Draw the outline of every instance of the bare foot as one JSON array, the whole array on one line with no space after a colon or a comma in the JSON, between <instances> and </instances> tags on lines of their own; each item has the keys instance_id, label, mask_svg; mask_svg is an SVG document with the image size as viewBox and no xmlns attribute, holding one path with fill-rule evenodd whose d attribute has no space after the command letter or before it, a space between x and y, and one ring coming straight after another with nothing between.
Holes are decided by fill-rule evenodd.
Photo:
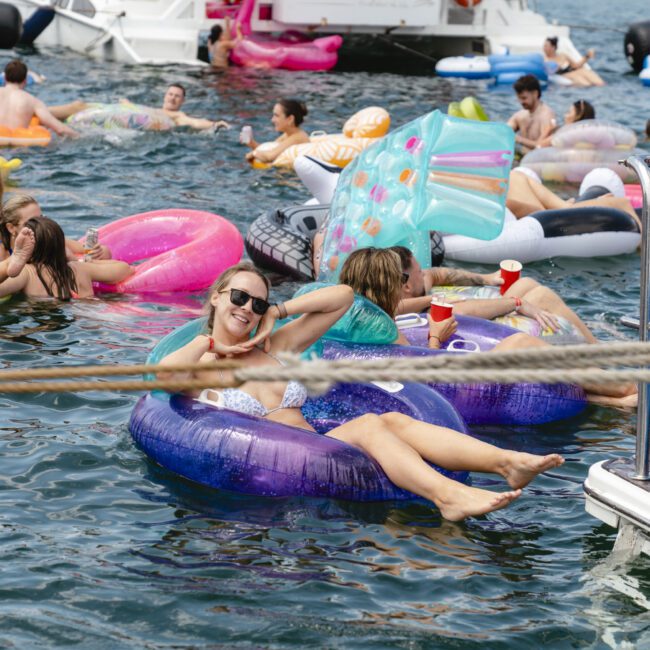
<instances>
[{"instance_id":1,"label":"bare foot","mask_svg":"<svg viewBox=\"0 0 650 650\"><path fill-rule=\"evenodd\" d=\"M524 487L534 479L537 475L550 469L561 465L565 462L563 457L558 454L551 454L544 456L535 455L522 452L516 452L512 451L509 455L504 468L501 473L511 487L515 489Z\"/></svg>"},{"instance_id":2,"label":"bare foot","mask_svg":"<svg viewBox=\"0 0 650 650\"><path fill-rule=\"evenodd\" d=\"M482 515L505 507L521 495L521 489L498 493L471 487L460 484L455 484L449 488L449 494L439 496L435 501L443 517L451 521L458 521L470 516Z\"/></svg>"},{"instance_id":3,"label":"bare foot","mask_svg":"<svg viewBox=\"0 0 650 650\"><path fill-rule=\"evenodd\" d=\"M8 277L14 277L18 276L30 259L32 255L35 245L35 240L33 231L27 227L23 227L16 237L13 248L13 251L8 263L7 270Z\"/></svg>"}]
</instances>

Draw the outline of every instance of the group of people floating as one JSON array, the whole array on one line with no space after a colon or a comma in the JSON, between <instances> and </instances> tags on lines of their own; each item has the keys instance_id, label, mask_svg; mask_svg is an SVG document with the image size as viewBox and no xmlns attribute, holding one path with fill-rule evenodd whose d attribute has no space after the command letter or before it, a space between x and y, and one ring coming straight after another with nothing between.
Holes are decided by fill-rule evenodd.
<instances>
[{"instance_id":1,"label":"group of people floating","mask_svg":"<svg viewBox=\"0 0 650 650\"><path fill-rule=\"evenodd\" d=\"M320 338L349 310L355 294L365 296L393 318L399 314L426 310L435 284L502 284L499 274L479 274L444 268L422 269L406 247L387 249L364 248L349 254L338 283L281 303L270 302L270 281L253 265L243 262L224 271L207 293L208 330L162 360L161 365L201 362L206 367L194 376L220 385L232 378L230 371L214 368L214 360L233 356L248 366L277 365L279 352L300 353ZM360 448L377 461L395 484L435 503L445 518L456 520L489 512L511 503L536 475L565 462L559 454L541 456L500 449L459 432L428 424L399 413L364 415L325 434ZM36 200L20 194L5 202L0 220L0 297L21 292L28 297L64 299L92 297L94 282L117 283L134 272L126 262L111 259L111 251L100 244L87 250L83 244L66 238L58 223L43 216ZM590 344L598 342L586 325L555 292L529 278L520 278L499 299L467 300L455 305L456 313L490 319L515 311L555 330L560 316L571 322ZM308 393L299 382L248 382L239 387L193 393L197 399L299 428L310 429L300 410ZM74 135L60 120L82 108L83 102L49 108L23 90L27 71L21 62L12 62L6 69L7 86L0 90L0 123L19 126L37 116L42 123L61 135ZM272 123L280 135L272 147L261 151L255 137L241 138L251 151L246 156L268 163L289 146L309 140L301 126L308 109L298 100L281 99L274 105ZM528 121L518 114L510 120L524 146L534 146L551 132L542 126L553 112L540 102L541 90L524 81L517 90ZM518 216L566 203L523 174L512 173L508 206ZM431 462L447 469L496 473L506 480L510 489L500 493L469 487L450 480L429 466ZM212 127L217 123L186 116L180 109L186 96L183 86L175 84L168 87L161 110L180 124L199 129ZM634 385L587 385L590 400L600 404L634 405L637 391ZM428 347L441 348L458 327L453 316L437 323L429 318ZM520 332L501 341L496 351L548 345L539 339ZM577 103L568 119L577 119L591 110L587 102ZM275 322L288 316L297 317L278 328ZM401 334L393 344L407 344ZM178 375L170 371L159 373L159 377Z\"/></svg>"}]
</instances>

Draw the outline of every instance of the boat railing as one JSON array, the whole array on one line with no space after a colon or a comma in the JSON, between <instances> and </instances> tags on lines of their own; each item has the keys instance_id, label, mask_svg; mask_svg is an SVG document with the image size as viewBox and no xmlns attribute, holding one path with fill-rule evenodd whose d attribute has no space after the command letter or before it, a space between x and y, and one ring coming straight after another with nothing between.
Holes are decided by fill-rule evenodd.
<instances>
[{"instance_id":1,"label":"boat railing","mask_svg":"<svg viewBox=\"0 0 650 650\"><path fill-rule=\"evenodd\" d=\"M650 156L640 155L634 155L621 162L635 171L640 181L643 197L641 253L640 293L639 336L641 342L646 342L648 338L648 325L650 318L649 310L650 304L648 281L650 272L649 245L650 202L650 170L647 166L650 162ZM642 382L639 386L638 403L635 476L630 477L636 480L650 481L650 448L649 427L650 385Z\"/></svg>"}]
</instances>

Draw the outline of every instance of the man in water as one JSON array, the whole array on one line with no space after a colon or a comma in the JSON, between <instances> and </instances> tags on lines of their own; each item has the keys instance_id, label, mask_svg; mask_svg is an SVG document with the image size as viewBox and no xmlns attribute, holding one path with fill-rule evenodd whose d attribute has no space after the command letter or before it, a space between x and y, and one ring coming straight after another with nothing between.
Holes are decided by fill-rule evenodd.
<instances>
[{"instance_id":1,"label":"man in water","mask_svg":"<svg viewBox=\"0 0 650 650\"><path fill-rule=\"evenodd\" d=\"M217 130L223 128L229 128L229 124L222 120L213 121L205 119L191 117L184 113L180 109L185 100L186 94L185 88L179 83L175 83L168 86L163 99L162 108L153 110L159 110L172 119L176 126L186 126L196 130L206 130L210 129ZM60 119L64 119L89 107L88 103L79 100L69 104L58 106L54 106L50 108L51 112ZM121 102L128 102L128 100L122 99Z\"/></svg>"},{"instance_id":2,"label":"man in water","mask_svg":"<svg viewBox=\"0 0 650 650\"><path fill-rule=\"evenodd\" d=\"M516 140L524 154L535 148L541 139L549 136L557 124L554 111L541 100L541 88L538 78L531 74L527 74L519 78L513 85L518 100L522 108L511 116L507 123L516 133Z\"/></svg>"},{"instance_id":3,"label":"man in water","mask_svg":"<svg viewBox=\"0 0 650 650\"><path fill-rule=\"evenodd\" d=\"M37 117L42 125L50 129L60 136L69 136L76 137L78 133L64 124L52 114L44 103L24 90L27 80L28 67L19 60L12 60L5 66L5 87L0 88L0 124L9 128L28 128L33 117Z\"/></svg>"}]
</instances>

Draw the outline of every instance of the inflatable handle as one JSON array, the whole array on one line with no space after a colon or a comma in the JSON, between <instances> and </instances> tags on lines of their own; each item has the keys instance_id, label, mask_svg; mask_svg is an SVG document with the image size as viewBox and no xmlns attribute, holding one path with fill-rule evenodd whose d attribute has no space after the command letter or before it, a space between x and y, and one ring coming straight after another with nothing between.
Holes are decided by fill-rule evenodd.
<instances>
[{"instance_id":1,"label":"inflatable handle","mask_svg":"<svg viewBox=\"0 0 650 650\"><path fill-rule=\"evenodd\" d=\"M472 353L481 352L479 344L475 341L463 339L453 339L450 343L446 349L446 351L451 352L461 352L463 353L468 352ZM457 343L461 347L457 347Z\"/></svg>"},{"instance_id":2,"label":"inflatable handle","mask_svg":"<svg viewBox=\"0 0 650 650\"><path fill-rule=\"evenodd\" d=\"M395 320L398 330L406 329L414 327L418 327L427 324L427 320L423 317L416 313L410 313L397 316Z\"/></svg>"}]
</instances>

